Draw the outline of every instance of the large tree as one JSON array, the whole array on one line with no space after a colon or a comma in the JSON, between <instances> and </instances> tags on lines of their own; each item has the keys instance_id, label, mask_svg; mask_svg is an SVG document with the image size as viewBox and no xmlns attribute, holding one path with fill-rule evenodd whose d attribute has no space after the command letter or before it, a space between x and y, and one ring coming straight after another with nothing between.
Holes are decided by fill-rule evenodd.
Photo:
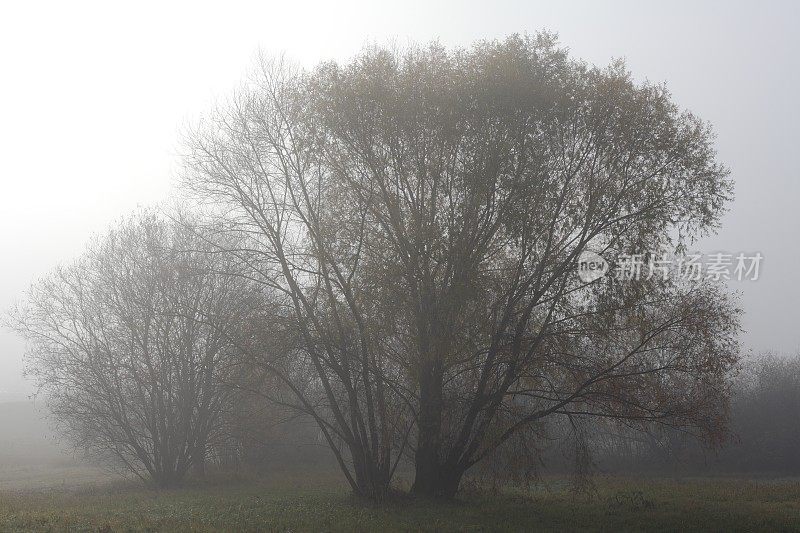
<instances>
[{"instance_id":1,"label":"large tree","mask_svg":"<svg viewBox=\"0 0 800 533\"><path fill-rule=\"evenodd\" d=\"M27 370L37 383L59 428L80 448L119 461L134 474L166 487L179 481L192 466L201 466L210 447L223 437L223 417L234 399L239 345L247 342L243 335L250 312L259 305L258 291L233 274L236 264L217 254L187 221L174 222L158 214L143 212L129 218L91 244L78 260L53 272L31 286L27 300L12 313L12 324L28 341Z\"/></svg>"},{"instance_id":2,"label":"large tree","mask_svg":"<svg viewBox=\"0 0 800 533\"><path fill-rule=\"evenodd\" d=\"M570 59L549 35L478 44L469 50L449 51L437 45L403 50L367 49L346 66L328 62L305 74L265 61L252 83L190 136L188 186L225 209L217 212L258 243L257 273L264 283L277 284L289 296L304 340L301 352L311 359L328 402L319 422L346 440L355 464L363 449L380 450L365 461L390 474L385 458L403 450L410 427L416 475L413 490L421 495L452 496L466 471L517 434L548 417L607 417L644 428L651 424L674 425L714 437L723 429L728 373L736 361L736 309L716 285L657 276L621 281L604 278L583 282L576 274L577 257L591 248L615 265L623 254L680 253L693 238L714 228L732 189L726 170L715 161L711 130L700 119L678 109L662 86L635 83L620 63L601 70ZM349 409L342 410L330 380L343 387Z\"/></svg>"}]
</instances>

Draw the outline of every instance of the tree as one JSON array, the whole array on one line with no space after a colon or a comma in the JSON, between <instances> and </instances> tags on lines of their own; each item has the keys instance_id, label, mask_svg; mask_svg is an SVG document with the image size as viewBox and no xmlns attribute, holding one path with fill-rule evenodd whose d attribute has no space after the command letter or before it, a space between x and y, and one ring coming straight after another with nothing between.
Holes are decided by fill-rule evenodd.
<instances>
[{"instance_id":1,"label":"tree","mask_svg":"<svg viewBox=\"0 0 800 533\"><path fill-rule=\"evenodd\" d=\"M193 465L202 465L209 445L220 436L222 414L229 408L234 390L226 384L236 379L235 357L238 351L234 341L246 326L248 314L258 303L258 293L240 279L224 273L234 265L212 251L186 222L172 222L157 214L142 212L125 220L103 237L94 241L74 264L63 267L31 286L27 301L12 313L13 326L29 341L28 372L35 379L59 428L78 445L90 452L121 461L132 473L166 487L179 481Z\"/></svg>"},{"instance_id":2,"label":"tree","mask_svg":"<svg viewBox=\"0 0 800 533\"><path fill-rule=\"evenodd\" d=\"M282 276L282 288L291 297L306 346L326 346L316 377L354 383L348 369L357 368L350 413L378 412L381 458L404 450L405 440L389 436L411 430L416 494L452 497L466 471L515 435L547 417L561 416L578 425L582 418L607 417L644 428L651 424L674 425L715 439L723 430L729 371L737 363L737 309L717 284L653 277L619 282L606 277L584 283L575 273L580 253L593 249L617 266L626 253L651 258L667 252L681 253L693 238L713 229L732 191L727 170L716 162L709 126L674 105L664 87L635 83L620 63L601 70L570 59L550 35L481 43L468 50L449 51L437 45L398 52L381 48L367 49L346 66L328 62L305 74L268 62L235 100L190 136L188 187L219 206L229 222L265 244L258 266L267 284ZM355 344L358 355L339 356Z\"/></svg>"},{"instance_id":3,"label":"tree","mask_svg":"<svg viewBox=\"0 0 800 533\"><path fill-rule=\"evenodd\" d=\"M386 496L412 423L402 416L404 401L400 371L386 352L393 325L383 317L381 287L367 283L361 260L365 228L354 227L344 242L338 238L334 219L345 210L365 211L364 205L347 205L334 184L315 171L317 154L304 117L308 107L297 73L283 62L263 61L252 82L188 136L185 184L217 220L214 225L227 227L241 245L232 247L218 243L219 248L250 267L250 278L259 281L284 310L263 326L269 337L284 339L284 345L267 351L257 347L253 354L290 394L271 400L290 406L314 418L355 494L380 500Z\"/></svg>"}]
</instances>

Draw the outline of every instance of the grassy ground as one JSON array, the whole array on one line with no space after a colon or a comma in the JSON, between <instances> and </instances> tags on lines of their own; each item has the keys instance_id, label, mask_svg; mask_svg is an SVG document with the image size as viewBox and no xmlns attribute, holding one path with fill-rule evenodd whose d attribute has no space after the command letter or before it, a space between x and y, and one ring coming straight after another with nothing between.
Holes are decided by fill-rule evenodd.
<instances>
[{"instance_id":1,"label":"grassy ground","mask_svg":"<svg viewBox=\"0 0 800 533\"><path fill-rule=\"evenodd\" d=\"M31 491L38 489L45 490L74 488L97 484L106 484L110 481L121 478L121 476L115 476L106 469L68 461L60 462L31 463L22 461L7 463L0 462L0 502L2 502L6 493L22 490Z\"/></svg>"},{"instance_id":2,"label":"grassy ground","mask_svg":"<svg viewBox=\"0 0 800 533\"><path fill-rule=\"evenodd\" d=\"M0 490L0 531L397 531L578 530L650 530L781 531L800 530L800 482L793 480L762 481L733 479L693 479L689 480L600 478L592 496L574 497L563 483L548 481L528 491L508 490L495 494L467 494L452 503L438 503L402 498L380 507L354 499L335 477L313 478L278 473L260 481L232 481L160 492L127 482L106 483L19 490Z\"/></svg>"}]
</instances>

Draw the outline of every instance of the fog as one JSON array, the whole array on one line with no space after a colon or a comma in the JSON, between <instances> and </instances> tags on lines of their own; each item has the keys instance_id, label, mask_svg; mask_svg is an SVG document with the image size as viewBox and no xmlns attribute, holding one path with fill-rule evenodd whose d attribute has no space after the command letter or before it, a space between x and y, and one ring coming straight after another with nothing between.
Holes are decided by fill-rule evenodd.
<instances>
[{"instance_id":1,"label":"fog","mask_svg":"<svg viewBox=\"0 0 800 533\"><path fill-rule=\"evenodd\" d=\"M501 37L514 32L556 31L575 56L600 65L622 56L636 77L667 82L676 102L714 124L720 160L731 167L737 194L718 234L697 244L698 251L760 252L765 256L761 280L731 284L742 293L746 348L793 352L800 344L794 306L800 295L795 273L800 260L800 243L793 235L800 225L798 169L790 156L798 141L800 79L797 56L800 40L794 26L800 11L796 3L671 2L655 5L632 1L606 3L497 2L493 4L444 2L432 7L428 2L378 3L227 3L225 9L205 3L142 3L127 8L101 3L24 2L4 4L0 11L1 82L0 87L0 185L0 242L4 251L0 274L0 307L5 309L19 299L30 282L80 251L90 235L136 206L154 203L166 198L174 176L178 128L236 85L257 49L281 52L308 66L327 58L346 59L367 43L441 40L445 45L467 45L476 39ZM32 391L21 377L23 344L8 331L0 332L0 398L18 398Z\"/></svg>"},{"instance_id":2,"label":"fog","mask_svg":"<svg viewBox=\"0 0 800 533\"><path fill-rule=\"evenodd\" d=\"M717 161L730 168L735 194L715 233L699 238L689 246L698 253L762 254L759 280L728 280L743 311L741 345L751 381L738 382L733 425L752 437L746 446L722 454L723 470L734 471L739 464L756 471L772 469L796 474L797 467L784 452L759 455L761 423L787 429L800 363L771 358L752 364L757 354L795 355L800 351L798 320L800 241L795 235L800 228L800 172L792 157L800 139L800 32L800 3L710 2L571 1L411 2L139 2L126 5L104 2L5 2L0 12L0 314L24 299L31 283L81 254L92 237L140 207L157 206L176 196L177 179L187 148L179 136L237 88L260 52L285 57L308 69L326 59L345 63L369 45L399 46L437 41L449 49L519 34L553 31L572 57L601 67L622 58L635 80L666 84L677 107L691 111L714 127ZM67 478L76 463L29 403L35 386L23 376L25 342L11 330L0 327L0 444L0 466L25 462L62 465ZM314 439L313 423L274 438L277 446L289 447L297 434ZM623 438L608 445L609 466L628 454ZM687 463L699 468L706 457L701 449L687 446ZM640 465L667 458L649 452L646 443L637 451ZM784 380L764 394L762 384L777 381ZM794 433L777 444L794 442ZM769 412L763 418L756 404Z\"/></svg>"}]
</instances>

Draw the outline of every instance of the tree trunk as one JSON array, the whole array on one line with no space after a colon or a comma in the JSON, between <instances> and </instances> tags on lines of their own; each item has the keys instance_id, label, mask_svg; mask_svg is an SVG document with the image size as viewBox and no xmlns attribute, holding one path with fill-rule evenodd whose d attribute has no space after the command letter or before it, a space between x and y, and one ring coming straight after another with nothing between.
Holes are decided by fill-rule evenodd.
<instances>
[{"instance_id":1,"label":"tree trunk","mask_svg":"<svg viewBox=\"0 0 800 533\"><path fill-rule=\"evenodd\" d=\"M192 468L193 474L199 478L204 478L206 473L206 455L204 451L195 456L192 464Z\"/></svg>"},{"instance_id":2,"label":"tree trunk","mask_svg":"<svg viewBox=\"0 0 800 533\"><path fill-rule=\"evenodd\" d=\"M443 387L441 365L433 358L422 367L419 375L420 401L418 428L417 448L415 454L415 479L411 490L414 494L425 497L453 497L461 476L459 474L455 489L451 488L450 476L446 474L441 455L441 440L443 405Z\"/></svg>"},{"instance_id":3,"label":"tree trunk","mask_svg":"<svg viewBox=\"0 0 800 533\"><path fill-rule=\"evenodd\" d=\"M355 478L355 483L354 492L359 496L370 500L379 502L385 500L389 493L390 482L387 469L374 458L365 453L362 447L358 446L351 446L350 450Z\"/></svg>"},{"instance_id":4,"label":"tree trunk","mask_svg":"<svg viewBox=\"0 0 800 533\"><path fill-rule=\"evenodd\" d=\"M421 469L419 461L417 464L415 480L411 490L413 494L426 498L436 498L451 499L456 495L462 478L465 471L462 467L454 467L437 462L424 464Z\"/></svg>"}]
</instances>

